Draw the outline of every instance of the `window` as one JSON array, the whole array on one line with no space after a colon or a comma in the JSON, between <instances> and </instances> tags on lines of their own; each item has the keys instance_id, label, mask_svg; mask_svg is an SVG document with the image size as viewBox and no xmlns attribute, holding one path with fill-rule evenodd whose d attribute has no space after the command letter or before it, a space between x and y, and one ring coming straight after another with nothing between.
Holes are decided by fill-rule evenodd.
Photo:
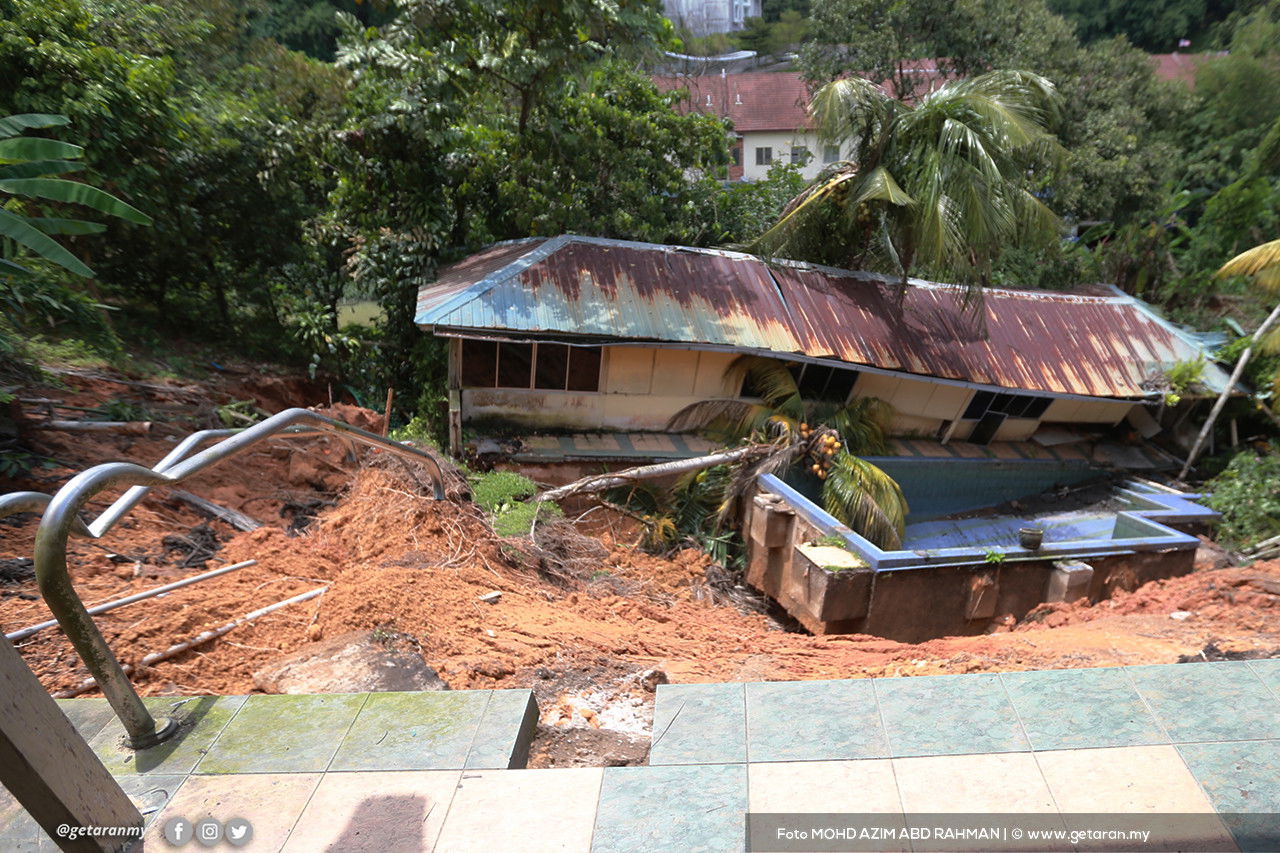
<instances>
[{"instance_id":1,"label":"window","mask_svg":"<svg viewBox=\"0 0 1280 853\"><path fill-rule=\"evenodd\" d=\"M462 340L461 384L465 388L503 388L559 390L586 392L598 391L602 350L598 347L574 347L562 344L546 343L537 344Z\"/></svg>"},{"instance_id":2,"label":"window","mask_svg":"<svg viewBox=\"0 0 1280 853\"><path fill-rule=\"evenodd\" d=\"M840 151L838 145L825 145L823 149L823 163L828 164L838 161L840 158Z\"/></svg>"},{"instance_id":3,"label":"window","mask_svg":"<svg viewBox=\"0 0 1280 853\"><path fill-rule=\"evenodd\" d=\"M1009 417L1037 419L1041 416L1052 402L1051 398L1020 394L999 393L980 391L975 394L962 416L963 420L979 420L989 414L997 414Z\"/></svg>"},{"instance_id":4,"label":"window","mask_svg":"<svg viewBox=\"0 0 1280 853\"><path fill-rule=\"evenodd\" d=\"M733 166L742 166L742 147L736 144L732 149L731 153L732 159Z\"/></svg>"},{"instance_id":5,"label":"window","mask_svg":"<svg viewBox=\"0 0 1280 853\"><path fill-rule=\"evenodd\" d=\"M816 364L789 364L788 369L796 381L801 397L807 400L819 400L839 403L843 403L849 398L859 375L858 371L839 367ZM761 391L754 383L749 373L744 379L739 396L750 398L762 396Z\"/></svg>"},{"instance_id":6,"label":"window","mask_svg":"<svg viewBox=\"0 0 1280 853\"><path fill-rule=\"evenodd\" d=\"M792 147L790 153L790 164L803 166L808 164L812 156L808 148L804 146L797 145Z\"/></svg>"},{"instance_id":7,"label":"window","mask_svg":"<svg viewBox=\"0 0 1280 853\"><path fill-rule=\"evenodd\" d=\"M772 164L773 160L773 153L771 147L758 147L755 149L756 165L763 166Z\"/></svg>"}]
</instances>

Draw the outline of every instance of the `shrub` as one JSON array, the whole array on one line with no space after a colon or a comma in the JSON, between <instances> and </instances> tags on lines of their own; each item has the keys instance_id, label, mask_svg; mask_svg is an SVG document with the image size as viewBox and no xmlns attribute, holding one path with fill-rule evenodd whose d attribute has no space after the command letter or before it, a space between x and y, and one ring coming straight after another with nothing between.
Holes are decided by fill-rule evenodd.
<instances>
[{"instance_id":1,"label":"shrub","mask_svg":"<svg viewBox=\"0 0 1280 853\"><path fill-rule=\"evenodd\" d=\"M543 522L563 517L563 511L552 501L532 502L511 503L494 518L494 530L501 537L521 537L530 535L535 523Z\"/></svg>"},{"instance_id":2,"label":"shrub","mask_svg":"<svg viewBox=\"0 0 1280 853\"><path fill-rule=\"evenodd\" d=\"M530 479L514 472L506 471L492 471L481 476L473 485L472 493L474 502L493 514L512 508L513 503L537 493L537 487Z\"/></svg>"},{"instance_id":3,"label":"shrub","mask_svg":"<svg viewBox=\"0 0 1280 853\"><path fill-rule=\"evenodd\" d=\"M1223 472L1208 482L1207 487L1212 493L1207 502L1210 507L1222 514L1223 519L1218 531L1218 539L1233 547L1240 547L1280 534L1280 455L1272 453L1260 457L1250 450L1235 456Z\"/></svg>"}]
</instances>

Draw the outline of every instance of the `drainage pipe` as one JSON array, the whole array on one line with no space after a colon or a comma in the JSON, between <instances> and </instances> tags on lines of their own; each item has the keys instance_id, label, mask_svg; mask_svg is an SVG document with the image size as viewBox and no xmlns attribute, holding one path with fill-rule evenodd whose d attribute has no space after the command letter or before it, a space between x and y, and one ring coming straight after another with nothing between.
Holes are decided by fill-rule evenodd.
<instances>
[{"instance_id":1,"label":"drainage pipe","mask_svg":"<svg viewBox=\"0 0 1280 853\"><path fill-rule=\"evenodd\" d=\"M254 611L220 627L204 632L189 640L175 645L163 651L147 655L140 661L140 665L147 666L170 658L222 636L241 625L289 605L312 599L326 592L329 587L321 587ZM54 698L70 698L88 691L99 685L95 679L90 678L75 687L53 694ZM131 673L134 668L126 664L122 669L127 673Z\"/></svg>"},{"instance_id":2,"label":"drainage pipe","mask_svg":"<svg viewBox=\"0 0 1280 853\"><path fill-rule=\"evenodd\" d=\"M116 600L88 608L86 612L90 615L97 615L139 601L156 596L199 582L217 577L239 569L255 565L257 560L249 560L227 566ZM40 631L58 624L57 620L53 619L6 634L7 639L15 642L31 636Z\"/></svg>"}]
</instances>

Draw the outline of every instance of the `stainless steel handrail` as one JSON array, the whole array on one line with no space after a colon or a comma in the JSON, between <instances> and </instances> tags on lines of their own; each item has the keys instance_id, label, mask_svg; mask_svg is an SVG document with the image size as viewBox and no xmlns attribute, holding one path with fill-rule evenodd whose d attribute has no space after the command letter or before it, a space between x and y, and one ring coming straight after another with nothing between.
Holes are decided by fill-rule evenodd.
<instances>
[{"instance_id":1,"label":"stainless steel handrail","mask_svg":"<svg viewBox=\"0 0 1280 853\"><path fill-rule=\"evenodd\" d=\"M45 601L125 727L131 747L142 749L160 742L176 730L172 720L163 720L159 726L143 703L72 586L66 564L67 539L73 534L98 538L156 485L173 485L239 453L260 441L283 433L290 436L326 431L339 433L357 442L384 448L426 464L432 477L435 500L444 499L444 483L439 463L431 454L307 410L288 409L244 430L211 430L189 436L152 469L132 463L105 463L83 471L65 484L54 497L32 492L18 493L0 498L0 516L45 508L35 540L34 562L37 582ZM120 484L133 486L91 525L85 526L78 515L84 504L100 491ZM227 435L223 441L188 458L182 458L203 441Z\"/></svg>"}]
</instances>

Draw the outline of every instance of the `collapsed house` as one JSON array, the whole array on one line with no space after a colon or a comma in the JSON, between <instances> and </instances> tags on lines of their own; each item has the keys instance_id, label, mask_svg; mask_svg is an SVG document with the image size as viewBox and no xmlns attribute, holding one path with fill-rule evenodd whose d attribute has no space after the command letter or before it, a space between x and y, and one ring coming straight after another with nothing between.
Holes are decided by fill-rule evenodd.
<instances>
[{"instance_id":1,"label":"collapsed house","mask_svg":"<svg viewBox=\"0 0 1280 853\"><path fill-rule=\"evenodd\" d=\"M888 557L863 549L858 561L875 572L878 559L889 569L988 562L994 544L936 529L938 519L1049 489L1086 482L1105 469L1147 472L1172 466L1175 457L1144 440L1179 425L1195 398L1219 394L1229 377L1206 356L1199 340L1116 288L1095 286L1080 294L989 288L976 309L966 307L958 287L912 279L903 287L889 277L723 251L563 235L497 244L442 271L437 281L419 291L417 325L449 341L449 449L500 449L524 465L600 464L695 455L709 446L695 437L668 434L670 418L692 403L715 398L753 400L749 379L729 367L743 353L787 362L804 397L836 401L875 396L892 407L892 455L871 458L899 482L911 503L911 524L934 523L934 528L909 528L904 552ZM1135 537L1157 552L1192 546L1195 538L1111 514L1108 531L1092 526L1086 546L1054 550L1053 560L1100 554L1097 538L1115 540L1101 552L1133 552ZM1176 364L1204 360L1198 384L1174 412L1166 409L1166 373ZM1142 512L1202 523L1213 513L1188 510L1181 499L1170 499L1180 512L1152 509L1147 493L1131 502ZM844 612L839 618L811 620L816 630L862 630L866 616ZM754 583L781 600L782 583L759 574ZM1039 603L1040 578L1015 611ZM808 500L772 485L765 490L785 501ZM835 520L812 514L809 528L827 530ZM969 550L938 558L932 553L957 547ZM985 603L967 621L989 617Z\"/></svg>"}]
</instances>

